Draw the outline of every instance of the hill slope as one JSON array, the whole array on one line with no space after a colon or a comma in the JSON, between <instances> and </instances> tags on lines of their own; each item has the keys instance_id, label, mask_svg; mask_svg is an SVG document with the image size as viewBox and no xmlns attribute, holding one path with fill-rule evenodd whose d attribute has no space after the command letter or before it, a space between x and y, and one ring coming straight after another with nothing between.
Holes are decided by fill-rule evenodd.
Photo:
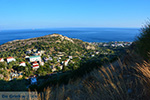
<instances>
[{"instance_id":1,"label":"hill slope","mask_svg":"<svg viewBox=\"0 0 150 100\"><path fill-rule=\"evenodd\" d=\"M21 57L19 56L25 56L25 51L30 50L28 49L33 49L44 50L49 51L46 53L50 53L50 54L58 52L66 52L67 54L78 55L78 53L83 53L90 49L93 50L95 50L95 47L89 43L85 42L82 41L77 39L73 39L63 36L59 34L51 34L53 35L49 35L41 37L29 39L23 40L17 40L5 43L6 44L0 45L0 53L1 51L0 57L6 57L6 55Z\"/></svg>"}]
</instances>

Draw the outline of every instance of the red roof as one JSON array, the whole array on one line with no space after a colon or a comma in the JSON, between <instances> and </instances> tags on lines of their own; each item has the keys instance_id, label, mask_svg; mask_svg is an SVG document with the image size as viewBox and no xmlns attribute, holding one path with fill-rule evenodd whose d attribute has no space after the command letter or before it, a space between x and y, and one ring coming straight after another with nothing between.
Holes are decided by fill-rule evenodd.
<instances>
[{"instance_id":1,"label":"red roof","mask_svg":"<svg viewBox=\"0 0 150 100\"><path fill-rule=\"evenodd\" d=\"M39 65L33 65L33 67L39 67Z\"/></svg>"},{"instance_id":2,"label":"red roof","mask_svg":"<svg viewBox=\"0 0 150 100\"><path fill-rule=\"evenodd\" d=\"M22 63L26 63L24 62L19 62Z\"/></svg>"},{"instance_id":3,"label":"red roof","mask_svg":"<svg viewBox=\"0 0 150 100\"><path fill-rule=\"evenodd\" d=\"M14 57L9 57L6 59L12 59Z\"/></svg>"},{"instance_id":4,"label":"red roof","mask_svg":"<svg viewBox=\"0 0 150 100\"><path fill-rule=\"evenodd\" d=\"M38 65L38 63L31 63L34 64Z\"/></svg>"},{"instance_id":5,"label":"red roof","mask_svg":"<svg viewBox=\"0 0 150 100\"><path fill-rule=\"evenodd\" d=\"M3 58L0 58L1 61Z\"/></svg>"},{"instance_id":6,"label":"red roof","mask_svg":"<svg viewBox=\"0 0 150 100\"><path fill-rule=\"evenodd\" d=\"M37 61L33 62L36 63L37 63Z\"/></svg>"}]
</instances>

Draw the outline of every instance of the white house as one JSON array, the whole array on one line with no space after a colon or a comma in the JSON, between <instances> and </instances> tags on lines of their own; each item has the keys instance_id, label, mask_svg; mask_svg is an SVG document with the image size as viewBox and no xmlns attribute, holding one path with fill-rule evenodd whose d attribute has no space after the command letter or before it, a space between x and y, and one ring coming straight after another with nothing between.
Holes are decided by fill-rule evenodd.
<instances>
[{"instance_id":1,"label":"white house","mask_svg":"<svg viewBox=\"0 0 150 100\"><path fill-rule=\"evenodd\" d=\"M0 62L4 62L4 59L2 58L0 58Z\"/></svg>"},{"instance_id":2,"label":"white house","mask_svg":"<svg viewBox=\"0 0 150 100\"><path fill-rule=\"evenodd\" d=\"M14 61L16 61L16 59L12 57L8 57L7 59L7 63Z\"/></svg>"},{"instance_id":3,"label":"white house","mask_svg":"<svg viewBox=\"0 0 150 100\"><path fill-rule=\"evenodd\" d=\"M32 66L33 70L40 68L39 67L39 65L34 65Z\"/></svg>"},{"instance_id":4,"label":"white house","mask_svg":"<svg viewBox=\"0 0 150 100\"><path fill-rule=\"evenodd\" d=\"M67 66L70 60L71 59L69 59L65 61L64 64L66 66Z\"/></svg>"},{"instance_id":5,"label":"white house","mask_svg":"<svg viewBox=\"0 0 150 100\"><path fill-rule=\"evenodd\" d=\"M42 60L40 63L41 66L44 66L44 62Z\"/></svg>"},{"instance_id":6,"label":"white house","mask_svg":"<svg viewBox=\"0 0 150 100\"><path fill-rule=\"evenodd\" d=\"M54 59L51 57L49 57L49 60L52 61Z\"/></svg>"},{"instance_id":7,"label":"white house","mask_svg":"<svg viewBox=\"0 0 150 100\"><path fill-rule=\"evenodd\" d=\"M33 67L35 65L39 65L36 61L32 63Z\"/></svg>"},{"instance_id":8,"label":"white house","mask_svg":"<svg viewBox=\"0 0 150 100\"><path fill-rule=\"evenodd\" d=\"M25 68L26 64L25 62L24 62L20 62L19 66L24 66Z\"/></svg>"},{"instance_id":9,"label":"white house","mask_svg":"<svg viewBox=\"0 0 150 100\"><path fill-rule=\"evenodd\" d=\"M98 50L96 53L95 51L95 54L99 54Z\"/></svg>"},{"instance_id":10,"label":"white house","mask_svg":"<svg viewBox=\"0 0 150 100\"><path fill-rule=\"evenodd\" d=\"M73 57L71 56L69 56L69 59L73 59Z\"/></svg>"},{"instance_id":11,"label":"white house","mask_svg":"<svg viewBox=\"0 0 150 100\"><path fill-rule=\"evenodd\" d=\"M96 55L92 54L91 57L94 57Z\"/></svg>"},{"instance_id":12,"label":"white house","mask_svg":"<svg viewBox=\"0 0 150 100\"><path fill-rule=\"evenodd\" d=\"M61 57L58 57L58 59L61 59Z\"/></svg>"},{"instance_id":13,"label":"white house","mask_svg":"<svg viewBox=\"0 0 150 100\"><path fill-rule=\"evenodd\" d=\"M30 62L41 61L41 57L39 56L30 56L29 58Z\"/></svg>"},{"instance_id":14,"label":"white house","mask_svg":"<svg viewBox=\"0 0 150 100\"><path fill-rule=\"evenodd\" d=\"M29 57L30 56L25 56L25 59L28 59Z\"/></svg>"},{"instance_id":15,"label":"white house","mask_svg":"<svg viewBox=\"0 0 150 100\"><path fill-rule=\"evenodd\" d=\"M63 67L62 64L61 66L59 66L62 71Z\"/></svg>"}]
</instances>

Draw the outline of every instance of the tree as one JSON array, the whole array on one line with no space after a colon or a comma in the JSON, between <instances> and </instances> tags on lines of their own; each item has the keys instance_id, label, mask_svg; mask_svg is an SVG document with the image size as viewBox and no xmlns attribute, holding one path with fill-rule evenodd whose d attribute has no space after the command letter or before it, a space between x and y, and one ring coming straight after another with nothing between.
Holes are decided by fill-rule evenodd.
<instances>
[{"instance_id":1,"label":"tree","mask_svg":"<svg viewBox=\"0 0 150 100\"><path fill-rule=\"evenodd\" d=\"M4 62L0 62L0 68L5 68L6 66Z\"/></svg>"}]
</instances>

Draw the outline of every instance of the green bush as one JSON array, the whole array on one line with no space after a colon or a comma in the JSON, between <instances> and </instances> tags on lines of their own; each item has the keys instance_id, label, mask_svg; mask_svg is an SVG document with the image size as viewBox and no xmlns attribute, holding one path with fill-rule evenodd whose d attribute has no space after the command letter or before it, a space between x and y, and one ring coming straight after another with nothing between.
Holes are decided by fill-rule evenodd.
<instances>
[{"instance_id":1,"label":"green bush","mask_svg":"<svg viewBox=\"0 0 150 100\"><path fill-rule=\"evenodd\" d=\"M148 24L144 26L145 27L141 29L141 32L139 36L137 36L137 39L135 43L136 43L137 51L142 57L146 58L146 59L150 57L149 52L150 54L150 23L148 23Z\"/></svg>"}]
</instances>

